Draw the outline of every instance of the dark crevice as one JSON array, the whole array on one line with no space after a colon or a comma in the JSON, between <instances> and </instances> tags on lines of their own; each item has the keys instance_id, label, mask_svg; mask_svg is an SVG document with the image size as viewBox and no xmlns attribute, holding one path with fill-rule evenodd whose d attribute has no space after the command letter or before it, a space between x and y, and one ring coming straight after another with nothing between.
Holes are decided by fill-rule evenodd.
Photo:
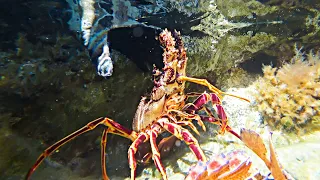
<instances>
[{"instance_id":1,"label":"dark crevice","mask_svg":"<svg viewBox=\"0 0 320 180\"><path fill-rule=\"evenodd\" d=\"M264 53L260 53L258 54L249 60L246 61L240 64L239 66L246 71L250 73L261 74L263 74L262 69L264 65L268 65L275 66L277 63L277 57L268 55Z\"/></svg>"},{"instance_id":2,"label":"dark crevice","mask_svg":"<svg viewBox=\"0 0 320 180\"><path fill-rule=\"evenodd\" d=\"M163 68L162 55L163 51L160 46L159 41L155 38L159 35L160 31L155 29L142 26L138 25L133 27L119 28L110 30L108 34L108 40L110 44L111 49L117 50L126 56L131 60L143 71L152 71L154 63L158 68Z\"/></svg>"}]
</instances>

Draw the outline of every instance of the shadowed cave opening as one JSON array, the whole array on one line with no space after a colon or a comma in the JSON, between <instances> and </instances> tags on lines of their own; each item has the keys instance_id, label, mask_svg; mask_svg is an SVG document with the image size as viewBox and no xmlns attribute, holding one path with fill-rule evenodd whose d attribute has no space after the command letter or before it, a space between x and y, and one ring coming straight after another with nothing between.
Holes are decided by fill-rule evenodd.
<instances>
[{"instance_id":1,"label":"shadowed cave opening","mask_svg":"<svg viewBox=\"0 0 320 180\"><path fill-rule=\"evenodd\" d=\"M108 34L108 40L110 44L111 51L113 49L117 50L123 54L137 65L143 72L152 71L154 63L159 69L164 67L162 59L162 55L163 51L160 45L158 40L156 38L160 33L161 31L157 29L142 26L140 25L137 26L121 28L111 29Z\"/></svg>"},{"instance_id":2,"label":"shadowed cave opening","mask_svg":"<svg viewBox=\"0 0 320 180\"><path fill-rule=\"evenodd\" d=\"M244 62L239 65L241 68L250 73L259 74L263 74L262 68L266 65L270 65L274 67L275 66L277 65L277 57L268 55L264 53L258 53L257 55L251 58L251 59Z\"/></svg>"}]
</instances>

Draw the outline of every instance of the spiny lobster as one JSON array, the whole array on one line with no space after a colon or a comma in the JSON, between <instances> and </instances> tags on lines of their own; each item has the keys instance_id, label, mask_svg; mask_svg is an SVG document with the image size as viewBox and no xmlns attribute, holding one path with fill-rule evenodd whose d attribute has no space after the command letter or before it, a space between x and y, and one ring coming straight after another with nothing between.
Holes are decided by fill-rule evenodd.
<instances>
[{"instance_id":1,"label":"spiny lobster","mask_svg":"<svg viewBox=\"0 0 320 180\"><path fill-rule=\"evenodd\" d=\"M39 157L26 176L28 180L43 160L54 152L60 147L83 133L93 130L99 125L106 127L103 131L101 141L101 155L102 175L103 179L109 179L106 172L105 152L108 133L118 135L130 139L132 143L128 151L128 159L131 170L131 179L135 179L135 172L137 165L136 154L140 145L149 141L151 147L151 151L144 154L145 159L153 159L157 169L161 172L163 179L167 179L167 175L164 167L162 164L160 156L161 146L166 143L166 138L158 146L156 142L158 135L166 131L187 144L198 160L206 162L207 158L201 149L197 140L184 126L191 128L198 135L200 134L192 122L194 119L198 124L205 131L204 121L219 125L221 128L221 133L227 131L239 138L241 137L229 127L227 117L220 100L223 95L230 95L248 101L247 99L243 98L223 92L211 84L205 79L199 79L186 76L187 55L179 32L175 31L171 33L166 28L159 36L159 40L164 50L163 56L164 68L161 70L154 68L153 74L154 76L154 87L150 98L142 97L137 109L132 126L133 130L128 129L111 119L106 117L99 118L90 122L85 126L62 139L46 149ZM184 93L185 85L186 81L206 86L212 93ZM214 116L212 111L206 106L210 101L213 106L218 117ZM196 100L192 103L186 103L189 97L197 96ZM206 115L201 115L197 112L205 110Z\"/></svg>"}]
</instances>

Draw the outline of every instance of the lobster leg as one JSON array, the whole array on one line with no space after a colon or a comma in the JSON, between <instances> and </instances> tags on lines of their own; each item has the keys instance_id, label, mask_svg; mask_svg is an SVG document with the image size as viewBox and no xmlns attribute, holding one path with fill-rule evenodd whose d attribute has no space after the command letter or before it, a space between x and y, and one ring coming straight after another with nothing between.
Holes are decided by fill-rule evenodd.
<instances>
[{"instance_id":1,"label":"lobster leg","mask_svg":"<svg viewBox=\"0 0 320 180\"><path fill-rule=\"evenodd\" d=\"M192 77L183 76L179 76L177 80L180 81L187 81L191 82L205 86L211 91L216 94L217 94L217 95L221 100L222 96L222 95L226 95L238 98L239 99L241 99L245 101L250 102L248 99L235 95L227 93L224 92L220 90L214 86L205 79L191 78Z\"/></svg>"},{"instance_id":2,"label":"lobster leg","mask_svg":"<svg viewBox=\"0 0 320 180\"><path fill-rule=\"evenodd\" d=\"M104 129L102 134L101 141L101 162L102 174L103 180L109 180L109 179L106 172L106 162L105 157L106 159L105 155L107 139L107 134L109 130L110 129Z\"/></svg>"},{"instance_id":3,"label":"lobster leg","mask_svg":"<svg viewBox=\"0 0 320 180\"><path fill-rule=\"evenodd\" d=\"M196 134L200 136L200 134L192 122L188 121L179 121L175 124L182 126L189 126Z\"/></svg>"},{"instance_id":4,"label":"lobster leg","mask_svg":"<svg viewBox=\"0 0 320 180\"><path fill-rule=\"evenodd\" d=\"M232 129L227 123L228 123L228 119L226 114L221 104L221 102L217 94L212 93L208 93L204 92L191 104L187 104L184 108L185 111L189 113L193 114L203 109L205 110L208 115L208 116L199 115L201 119L201 120L209 122L215 124L219 125L221 128L220 134L221 132L222 134L226 131L230 132L232 134L238 138L240 139L240 136L234 131ZM210 100L214 106L215 105L216 112L220 119L216 119L209 109L203 105L207 104Z\"/></svg>"},{"instance_id":5,"label":"lobster leg","mask_svg":"<svg viewBox=\"0 0 320 180\"><path fill-rule=\"evenodd\" d=\"M198 142L194 136L186 129L176 124L172 123L170 123L167 117L164 117L160 119L159 118L158 122L160 125L162 127L167 131L174 135L179 139L185 142L186 143L197 158L198 160L206 162L206 158L203 152L200 147Z\"/></svg>"},{"instance_id":6,"label":"lobster leg","mask_svg":"<svg viewBox=\"0 0 320 180\"><path fill-rule=\"evenodd\" d=\"M156 124L152 126L151 131L148 132L148 133L150 137L150 142L152 153L152 157L154 161L154 163L159 171L161 173L164 180L168 180L167 179L166 171L161 161L160 157L160 153L158 147L156 143L156 139L160 131L160 126Z\"/></svg>"},{"instance_id":7,"label":"lobster leg","mask_svg":"<svg viewBox=\"0 0 320 180\"><path fill-rule=\"evenodd\" d=\"M187 104L184 108L185 111L189 113L194 114L199 111L201 110L205 110L207 114L211 117L215 117L214 116L209 109L204 106L205 105L209 102L213 102L212 103L214 106L219 117L219 119L215 119L215 121L211 121L211 123L218 124L220 127L221 125L221 133L223 133L225 132L225 128L227 124L227 117L224 111L222 105L221 107L221 102L219 98L216 94L212 93L208 94L210 93L203 92L192 104Z\"/></svg>"},{"instance_id":8,"label":"lobster leg","mask_svg":"<svg viewBox=\"0 0 320 180\"><path fill-rule=\"evenodd\" d=\"M128 160L131 171L131 179L134 180L136 175L135 172L137 165L137 164L136 160L135 155L138 149L138 147L141 143L145 142L149 139L149 135L145 133L141 132L143 133L139 133L138 137L136 138L130 146L128 152Z\"/></svg>"},{"instance_id":9,"label":"lobster leg","mask_svg":"<svg viewBox=\"0 0 320 180\"><path fill-rule=\"evenodd\" d=\"M163 166L161 161L160 154L158 147L156 143L156 139L160 131L160 127L159 125L155 125L150 128L152 129L148 134L150 138L150 142L152 153L152 157L157 168L162 175L163 179L166 180L167 180L167 177L166 172ZM178 121L177 124L179 125L188 126L199 135L199 133L195 127L191 122L187 121ZM169 137L170 140L173 137Z\"/></svg>"},{"instance_id":10,"label":"lobster leg","mask_svg":"<svg viewBox=\"0 0 320 180\"><path fill-rule=\"evenodd\" d=\"M29 180L31 176L33 173L42 162L43 160L54 152L63 145L67 143L82 134L92 130L96 128L99 124L106 126L110 129L110 133L118 134L133 141L137 136L136 132L128 129L108 118L104 118L102 117L88 123L87 125L83 127L69 135L52 145L48 148L40 155L35 163L32 167L28 172L25 178L27 180Z\"/></svg>"},{"instance_id":11,"label":"lobster leg","mask_svg":"<svg viewBox=\"0 0 320 180\"><path fill-rule=\"evenodd\" d=\"M204 121L209 122L215 124L220 124L220 123L217 119L213 117L205 116L200 115L201 119ZM241 140L240 135L233 130L229 125L226 125L225 130L229 132L235 136L239 139Z\"/></svg>"},{"instance_id":12,"label":"lobster leg","mask_svg":"<svg viewBox=\"0 0 320 180\"><path fill-rule=\"evenodd\" d=\"M207 93L205 92L203 93L197 97L197 98L194 102L190 104L190 103L186 105L183 109L187 112L191 113L192 114L196 111L198 111L202 109L202 107L210 101L213 103L211 104L221 104L220 98L219 98L217 94L213 93Z\"/></svg>"},{"instance_id":13,"label":"lobster leg","mask_svg":"<svg viewBox=\"0 0 320 180\"><path fill-rule=\"evenodd\" d=\"M171 110L168 110L168 112L174 112L178 114L180 118L181 117L185 119L192 120L196 120L198 124L203 130L204 131L206 131L206 128L204 124L203 123L203 122L198 114L191 114L183 112L179 110L174 110L175 109ZM192 103L188 104L185 106L193 105ZM178 123L177 121L176 123Z\"/></svg>"},{"instance_id":14,"label":"lobster leg","mask_svg":"<svg viewBox=\"0 0 320 180\"><path fill-rule=\"evenodd\" d=\"M158 149L160 153L161 158L162 157L164 157L168 156L170 151L177 139L178 138L173 135L170 136L165 138L164 138L160 141L158 145ZM152 157L152 152L147 153L144 157L143 160L144 164L145 163L149 162Z\"/></svg>"}]
</instances>

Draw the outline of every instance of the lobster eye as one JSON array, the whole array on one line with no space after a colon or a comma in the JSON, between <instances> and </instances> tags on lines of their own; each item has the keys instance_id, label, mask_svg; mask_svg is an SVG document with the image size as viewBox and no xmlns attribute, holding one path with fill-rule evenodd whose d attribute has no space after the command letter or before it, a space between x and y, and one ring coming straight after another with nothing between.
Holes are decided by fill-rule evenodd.
<instances>
[{"instance_id":1,"label":"lobster eye","mask_svg":"<svg viewBox=\"0 0 320 180\"><path fill-rule=\"evenodd\" d=\"M159 69L154 68L152 72L153 76L158 76L162 74L162 71L158 70Z\"/></svg>"}]
</instances>

